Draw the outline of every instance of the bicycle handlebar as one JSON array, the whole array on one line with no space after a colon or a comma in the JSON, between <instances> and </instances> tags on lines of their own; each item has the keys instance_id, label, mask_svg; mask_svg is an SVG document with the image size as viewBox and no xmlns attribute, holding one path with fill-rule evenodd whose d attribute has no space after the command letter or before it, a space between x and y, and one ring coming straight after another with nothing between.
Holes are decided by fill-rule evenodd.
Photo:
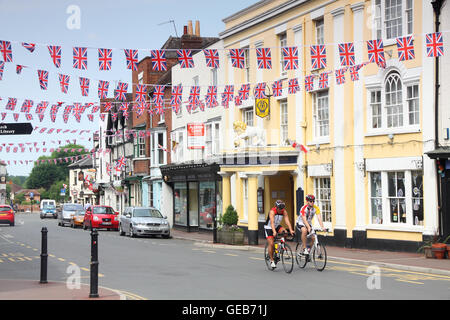
<instances>
[{"instance_id":1,"label":"bicycle handlebar","mask_svg":"<svg viewBox=\"0 0 450 320\"><path fill-rule=\"evenodd\" d=\"M275 240L279 240L284 237L285 238L288 240L292 240L293 239L295 235L292 235L288 232L286 231L284 231L280 233L276 233L278 234L276 235Z\"/></svg>"}]
</instances>

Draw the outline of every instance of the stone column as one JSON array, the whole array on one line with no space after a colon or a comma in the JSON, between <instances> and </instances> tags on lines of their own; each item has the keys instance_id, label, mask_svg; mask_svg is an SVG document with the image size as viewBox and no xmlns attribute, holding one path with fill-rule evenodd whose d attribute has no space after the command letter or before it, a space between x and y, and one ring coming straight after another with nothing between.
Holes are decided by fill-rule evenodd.
<instances>
[{"instance_id":1,"label":"stone column","mask_svg":"<svg viewBox=\"0 0 450 320\"><path fill-rule=\"evenodd\" d=\"M248 179L248 245L258 245L258 217L259 215L257 209L257 196L258 180L258 176L261 175L261 172L245 172Z\"/></svg>"},{"instance_id":2,"label":"stone column","mask_svg":"<svg viewBox=\"0 0 450 320\"><path fill-rule=\"evenodd\" d=\"M231 204L231 178L232 172L218 172L218 174L222 176L222 209L225 213L226 208ZM218 216L224 213L222 212L217 214L219 215Z\"/></svg>"}]
</instances>

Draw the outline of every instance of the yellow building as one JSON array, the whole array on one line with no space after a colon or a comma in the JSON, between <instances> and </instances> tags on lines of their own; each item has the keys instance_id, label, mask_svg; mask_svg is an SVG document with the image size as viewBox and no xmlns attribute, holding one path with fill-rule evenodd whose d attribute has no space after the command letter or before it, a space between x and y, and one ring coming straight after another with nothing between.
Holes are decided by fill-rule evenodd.
<instances>
[{"instance_id":1,"label":"yellow building","mask_svg":"<svg viewBox=\"0 0 450 320\"><path fill-rule=\"evenodd\" d=\"M423 154L434 149L433 82L434 59L427 57L425 50L425 33L433 32L433 11L430 1L340 0L293 1L281 0L261 1L224 19L225 30L220 34L225 50L244 49L245 68L234 68L228 52L224 83L234 86L236 95L242 84L250 83L250 97L239 105L231 104L226 113L226 131L221 169L223 185L223 208L232 203L240 215L239 224L248 229L249 243L257 243L268 213L277 199L284 199L293 225L306 194L315 194L325 224L332 232L328 242L351 247L416 250L425 237L432 235L438 226L436 175L435 161ZM338 46L345 43L353 43L355 65L360 65L359 80L352 81L349 68L345 72L345 83L337 84L335 71L344 68ZM264 118L256 116L253 89L258 83L267 83L266 94L270 95L270 115ZM238 120L265 134L265 144L257 145L250 140L237 140L232 126ZM369 62L368 40L381 39L384 45L385 67ZM396 38L413 35L415 58L400 62ZM298 70L286 70L283 64L282 47L298 47ZM272 69L262 69L257 65L257 48L270 48ZM326 66L313 66L311 46L324 45L326 52ZM288 94L288 80L298 78L300 89L296 94ZM283 93L275 97L271 84L282 79ZM315 75L313 90L305 91L305 76ZM288 141L295 141L306 146L310 150L306 153L292 147ZM319 88L319 78L322 73L328 73L328 87Z\"/></svg>"}]
</instances>

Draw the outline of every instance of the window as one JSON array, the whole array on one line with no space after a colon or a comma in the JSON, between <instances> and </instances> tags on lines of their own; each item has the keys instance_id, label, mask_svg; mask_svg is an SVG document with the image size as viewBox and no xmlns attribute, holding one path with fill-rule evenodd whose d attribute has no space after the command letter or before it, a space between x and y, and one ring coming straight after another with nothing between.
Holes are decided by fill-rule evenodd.
<instances>
[{"instance_id":1,"label":"window","mask_svg":"<svg viewBox=\"0 0 450 320\"><path fill-rule=\"evenodd\" d=\"M142 70L138 75L138 82L139 84L143 84L143 76L144 72Z\"/></svg>"},{"instance_id":2,"label":"window","mask_svg":"<svg viewBox=\"0 0 450 320\"><path fill-rule=\"evenodd\" d=\"M319 45L323 45L324 43L324 20L322 17L321 19L315 20L316 42L316 44Z\"/></svg>"},{"instance_id":3,"label":"window","mask_svg":"<svg viewBox=\"0 0 450 320\"><path fill-rule=\"evenodd\" d=\"M288 107L287 100L282 100L280 103L280 144L283 145L288 145L287 138L288 140Z\"/></svg>"},{"instance_id":4,"label":"window","mask_svg":"<svg viewBox=\"0 0 450 320\"><path fill-rule=\"evenodd\" d=\"M217 155L220 151L220 123L218 122L210 122L205 124L205 148L206 156Z\"/></svg>"},{"instance_id":5,"label":"window","mask_svg":"<svg viewBox=\"0 0 450 320\"><path fill-rule=\"evenodd\" d=\"M423 179L421 171L411 171L411 188L412 200L413 222L414 225L423 225Z\"/></svg>"},{"instance_id":6,"label":"window","mask_svg":"<svg viewBox=\"0 0 450 320\"><path fill-rule=\"evenodd\" d=\"M314 104L314 122L315 136L316 138L329 136L329 114L328 95L328 91L322 91L314 94L313 98Z\"/></svg>"},{"instance_id":7,"label":"window","mask_svg":"<svg viewBox=\"0 0 450 320\"><path fill-rule=\"evenodd\" d=\"M154 167L155 166L163 164L166 164L167 160L167 158L166 151L163 149L167 149L166 140L166 132L153 132L151 135L151 163Z\"/></svg>"},{"instance_id":8,"label":"window","mask_svg":"<svg viewBox=\"0 0 450 320\"><path fill-rule=\"evenodd\" d=\"M287 75L287 71L284 69L282 48L285 47L287 47L287 38L286 33L283 33L278 36L279 38L279 49L280 47L279 58L280 64L281 76L285 76Z\"/></svg>"},{"instance_id":9,"label":"window","mask_svg":"<svg viewBox=\"0 0 450 320\"><path fill-rule=\"evenodd\" d=\"M214 137L213 150L213 154L219 154L220 150L220 125L219 123L215 123L214 126Z\"/></svg>"},{"instance_id":10,"label":"window","mask_svg":"<svg viewBox=\"0 0 450 320\"><path fill-rule=\"evenodd\" d=\"M409 119L409 123L412 124L419 124L419 89L418 85L407 86L407 100Z\"/></svg>"},{"instance_id":11,"label":"window","mask_svg":"<svg viewBox=\"0 0 450 320\"><path fill-rule=\"evenodd\" d=\"M212 154L212 131L211 129L212 125L211 123L207 123L205 126L205 142L206 154L207 156Z\"/></svg>"},{"instance_id":12,"label":"window","mask_svg":"<svg viewBox=\"0 0 450 320\"><path fill-rule=\"evenodd\" d=\"M245 82L250 82L250 52L249 47L245 47L244 49L243 47L244 52L245 72Z\"/></svg>"},{"instance_id":13,"label":"window","mask_svg":"<svg viewBox=\"0 0 450 320\"><path fill-rule=\"evenodd\" d=\"M158 164L165 164L165 150L162 148L165 148L165 142L164 135L163 133L159 133L157 134L158 150Z\"/></svg>"},{"instance_id":14,"label":"window","mask_svg":"<svg viewBox=\"0 0 450 320\"><path fill-rule=\"evenodd\" d=\"M216 204L215 200L216 196L215 189L215 181L203 181L199 183L200 201L200 223L199 227L213 230L214 221L214 217L216 216Z\"/></svg>"},{"instance_id":15,"label":"window","mask_svg":"<svg viewBox=\"0 0 450 320\"><path fill-rule=\"evenodd\" d=\"M254 117L253 116L253 108L246 108L248 109L243 109L243 122L247 124L247 126L253 126Z\"/></svg>"},{"instance_id":16,"label":"window","mask_svg":"<svg viewBox=\"0 0 450 320\"><path fill-rule=\"evenodd\" d=\"M401 82L400 77L397 73L392 73L388 75L385 84L385 93L387 117L387 127L396 127L403 126L403 115L402 92L402 86Z\"/></svg>"},{"instance_id":17,"label":"window","mask_svg":"<svg viewBox=\"0 0 450 320\"><path fill-rule=\"evenodd\" d=\"M370 196L370 200L372 219L372 224L383 224L382 199L381 172L374 172L371 174L370 185L371 191Z\"/></svg>"},{"instance_id":18,"label":"window","mask_svg":"<svg viewBox=\"0 0 450 320\"><path fill-rule=\"evenodd\" d=\"M376 32L372 35L378 39L386 38L384 39L392 39L413 33L413 0L373 0L374 12L373 18L374 26L374 32Z\"/></svg>"},{"instance_id":19,"label":"window","mask_svg":"<svg viewBox=\"0 0 450 320\"><path fill-rule=\"evenodd\" d=\"M134 140L134 156L139 158L144 157L146 156L145 151L145 135L141 134L145 131L142 130L138 130L140 131L137 131L137 135L135 139Z\"/></svg>"},{"instance_id":20,"label":"window","mask_svg":"<svg viewBox=\"0 0 450 320\"><path fill-rule=\"evenodd\" d=\"M404 172L388 172L388 195L390 212L390 221L393 223L406 223L406 217L405 182L405 176Z\"/></svg>"},{"instance_id":21,"label":"window","mask_svg":"<svg viewBox=\"0 0 450 320\"><path fill-rule=\"evenodd\" d=\"M316 204L319 208L321 212L322 216L322 222L331 222L331 183L330 178L318 178L314 179L314 184L316 199Z\"/></svg>"},{"instance_id":22,"label":"window","mask_svg":"<svg viewBox=\"0 0 450 320\"><path fill-rule=\"evenodd\" d=\"M218 69L214 68L210 70L211 74L211 85L213 86L217 86L218 80L217 70Z\"/></svg>"},{"instance_id":23,"label":"window","mask_svg":"<svg viewBox=\"0 0 450 320\"><path fill-rule=\"evenodd\" d=\"M179 183L178 182L174 184L174 212L175 216L174 219L174 223L178 225L182 225L187 226L187 206L188 192L186 184L185 182Z\"/></svg>"},{"instance_id":24,"label":"window","mask_svg":"<svg viewBox=\"0 0 450 320\"><path fill-rule=\"evenodd\" d=\"M381 91L377 90L379 91L373 91L370 93L371 97L370 105L370 109L372 113L372 128L378 128L382 127L382 121L381 100Z\"/></svg>"}]
</instances>

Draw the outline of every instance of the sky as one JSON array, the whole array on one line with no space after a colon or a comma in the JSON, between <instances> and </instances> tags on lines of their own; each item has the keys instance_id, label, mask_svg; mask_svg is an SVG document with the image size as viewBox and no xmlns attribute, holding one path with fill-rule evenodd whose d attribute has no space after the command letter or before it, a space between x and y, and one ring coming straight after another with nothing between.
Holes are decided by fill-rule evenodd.
<instances>
[{"instance_id":1,"label":"sky","mask_svg":"<svg viewBox=\"0 0 450 320\"><path fill-rule=\"evenodd\" d=\"M94 146L89 139L98 128L98 114L91 123L85 115L91 111L85 111L79 124L72 115L65 124L62 117L65 104L99 102L97 91L98 80L110 80L108 97L112 97L117 81L121 81L131 83L131 70L127 70L123 49L138 49L139 60L149 55L151 49L159 49L170 36L182 35L184 26L191 20L195 28L195 20L200 21L201 36L216 37L225 29L223 19L259 1L257 0L230 0L226 1L196 0L183 1L179 0L129 0L125 1L87 0L72 1L58 0L0 0L0 40L11 41L14 61L5 63L3 77L0 83L0 113L7 112L4 123L15 123L12 112L5 109L9 97L18 98L14 112L19 114L24 99L30 99L35 102L31 110L34 120L27 121L22 113L17 122L32 122L33 127L46 128L56 128L53 134L35 132L29 135L0 135L0 145L12 143L17 147L20 142L26 145L25 152L6 152L5 146L0 153L0 160L11 161L7 168L8 175L28 175L39 156L50 155L49 148L56 149L67 144L67 139L90 149ZM74 69L72 65L72 47L88 47L88 70ZM113 48L112 70L108 71L98 71L98 48ZM62 59L60 68L56 68L51 60L47 47L49 45L62 46ZM58 76L59 72L70 76L69 90L67 94L61 92ZM44 119L41 123L35 113L36 105L42 101L49 101ZM48 70L48 90L40 89L37 70ZM78 77L90 78L89 96L82 97ZM49 107L59 101L66 103L59 109L55 123L51 122ZM32 54L22 46L22 42L36 43L36 49ZM77 133L71 134L56 133L56 129L78 129ZM25 66L20 74L16 74L16 64ZM79 134L79 130L91 130L90 133ZM34 146L25 144L37 142L37 153ZM30 160L27 166L23 160ZM43 153L43 148L47 148L47 152ZM127 92L131 92L130 84Z\"/></svg>"}]
</instances>

